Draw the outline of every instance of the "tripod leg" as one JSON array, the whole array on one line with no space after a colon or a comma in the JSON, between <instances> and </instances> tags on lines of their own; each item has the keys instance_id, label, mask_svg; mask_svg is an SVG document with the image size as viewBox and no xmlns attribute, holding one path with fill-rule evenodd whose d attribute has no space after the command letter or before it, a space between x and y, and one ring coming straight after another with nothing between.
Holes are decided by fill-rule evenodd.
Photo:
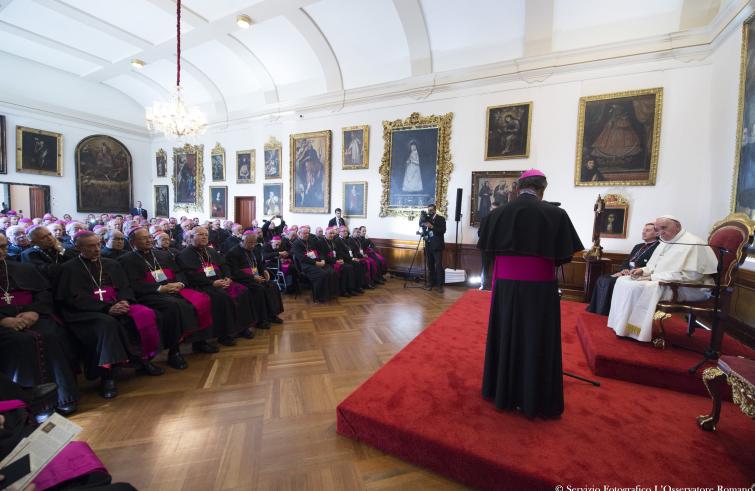
<instances>
[{"instance_id":1,"label":"tripod leg","mask_svg":"<svg viewBox=\"0 0 755 491\"><path fill-rule=\"evenodd\" d=\"M600 382L593 380L571 373L572 372L562 371L563 375L571 377L590 384L597 387L600 387Z\"/></svg>"}]
</instances>

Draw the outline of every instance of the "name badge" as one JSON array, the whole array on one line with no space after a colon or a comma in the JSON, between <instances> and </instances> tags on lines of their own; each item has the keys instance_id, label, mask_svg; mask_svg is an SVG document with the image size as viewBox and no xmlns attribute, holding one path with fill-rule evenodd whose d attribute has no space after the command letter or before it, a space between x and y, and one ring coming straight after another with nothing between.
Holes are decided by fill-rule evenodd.
<instances>
[{"instance_id":1,"label":"name badge","mask_svg":"<svg viewBox=\"0 0 755 491\"><path fill-rule=\"evenodd\" d=\"M364 253L363 249L361 249L360 247L359 251L360 255L362 255L363 257Z\"/></svg>"},{"instance_id":2,"label":"name badge","mask_svg":"<svg viewBox=\"0 0 755 491\"><path fill-rule=\"evenodd\" d=\"M353 251L349 249L349 252L348 250L350 257L354 258L353 257Z\"/></svg>"},{"instance_id":3,"label":"name badge","mask_svg":"<svg viewBox=\"0 0 755 491\"><path fill-rule=\"evenodd\" d=\"M428 237L432 238L433 236L434 238L434 234L433 231L429 231L428 233Z\"/></svg>"},{"instance_id":4,"label":"name badge","mask_svg":"<svg viewBox=\"0 0 755 491\"><path fill-rule=\"evenodd\" d=\"M207 266L203 268L204 274L205 272L206 277L213 277L217 275L213 266Z\"/></svg>"},{"instance_id":5,"label":"name badge","mask_svg":"<svg viewBox=\"0 0 755 491\"><path fill-rule=\"evenodd\" d=\"M313 251L308 251L307 254L308 257L312 259L316 259L317 258L317 254Z\"/></svg>"},{"instance_id":6,"label":"name badge","mask_svg":"<svg viewBox=\"0 0 755 491\"><path fill-rule=\"evenodd\" d=\"M258 268L256 267L252 267L251 270L253 276L256 276L258 273Z\"/></svg>"},{"instance_id":7,"label":"name badge","mask_svg":"<svg viewBox=\"0 0 755 491\"><path fill-rule=\"evenodd\" d=\"M634 261L630 261L629 264L630 268L633 269L637 266L636 265Z\"/></svg>"},{"instance_id":8,"label":"name badge","mask_svg":"<svg viewBox=\"0 0 755 491\"><path fill-rule=\"evenodd\" d=\"M157 283L165 281L168 279L167 276L162 269L158 269L151 272L151 273L154 279Z\"/></svg>"}]
</instances>

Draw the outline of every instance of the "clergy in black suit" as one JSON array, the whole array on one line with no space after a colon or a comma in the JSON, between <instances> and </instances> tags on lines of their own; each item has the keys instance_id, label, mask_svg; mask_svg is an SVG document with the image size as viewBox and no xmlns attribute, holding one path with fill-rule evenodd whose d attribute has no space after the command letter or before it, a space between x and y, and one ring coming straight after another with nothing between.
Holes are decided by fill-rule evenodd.
<instances>
[{"instance_id":1,"label":"clergy in black suit","mask_svg":"<svg viewBox=\"0 0 755 491\"><path fill-rule=\"evenodd\" d=\"M135 207L131 209L130 214L130 215L135 216L140 216L147 220L148 216L147 210L142 207L142 203L141 201L137 201Z\"/></svg>"},{"instance_id":2,"label":"clergy in black suit","mask_svg":"<svg viewBox=\"0 0 755 491\"><path fill-rule=\"evenodd\" d=\"M346 226L346 222L345 221L342 217L342 211L340 208L336 208L335 211L335 217L331 218L328 224L329 227L337 227Z\"/></svg>"},{"instance_id":3,"label":"clergy in black suit","mask_svg":"<svg viewBox=\"0 0 755 491\"><path fill-rule=\"evenodd\" d=\"M446 231L446 219L436 213L436 207L433 203L427 206L427 214L420 217L420 226L424 229L425 239L425 253L427 264L426 289L431 290L434 285L437 289L441 294L444 288L445 278L445 272L443 266L443 251L445 246L444 239L444 235Z\"/></svg>"},{"instance_id":4,"label":"clergy in black suit","mask_svg":"<svg viewBox=\"0 0 755 491\"><path fill-rule=\"evenodd\" d=\"M50 283L55 288L61 265L67 261L76 257L78 253L72 249L66 249L54 238L52 234L46 227L40 226L36 226L28 234L33 246L25 251L21 254L21 262L32 264Z\"/></svg>"}]
</instances>

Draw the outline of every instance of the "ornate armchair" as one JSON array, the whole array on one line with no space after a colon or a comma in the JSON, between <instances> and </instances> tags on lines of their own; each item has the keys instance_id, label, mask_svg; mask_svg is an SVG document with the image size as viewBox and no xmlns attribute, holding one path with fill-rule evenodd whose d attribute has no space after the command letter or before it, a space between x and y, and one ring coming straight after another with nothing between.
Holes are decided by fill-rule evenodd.
<instances>
[{"instance_id":1,"label":"ornate armchair","mask_svg":"<svg viewBox=\"0 0 755 491\"><path fill-rule=\"evenodd\" d=\"M748 417L755 419L755 361L744 358L724 355L719 359L717 367L707 368L703 373L703 380L711 396L713 404L710 414L698 416L697 420L700 428L706 431L715 431L720 415L721 409L722 389L725 384L730 385L733 400Z\"/></svg>"},{"instance_id":2,"label":"ornate armchair","mask_svg":"<svg viewBox=\"0 0 755 491\"><path fill-rule=\"evenodd\" d=\"M715 276L715 285L692 284L677 282L660 282L661 285L671 287L672 299L658 303L656 309L656 317L659 321L661 337L653 342L658 347L663 347L665 343L665 331L662 321L673 313L684 313L689 315L687 334L691 336L698 325L696 317L701 314L711 317L711 339L710 346L702 362L689 370L694 373L704 361L718 358L724 331L719 322L720 314L720 294L722 290L730 288L733 284L737 270L747 257L747 248L752 242L755 225L746 214L734 213L714 225L707 242L719 259L718 272ZM712 294L710 298L699 302L679 301L679 291L681 287L711 289Z\"/></svg>"}]
</instances>

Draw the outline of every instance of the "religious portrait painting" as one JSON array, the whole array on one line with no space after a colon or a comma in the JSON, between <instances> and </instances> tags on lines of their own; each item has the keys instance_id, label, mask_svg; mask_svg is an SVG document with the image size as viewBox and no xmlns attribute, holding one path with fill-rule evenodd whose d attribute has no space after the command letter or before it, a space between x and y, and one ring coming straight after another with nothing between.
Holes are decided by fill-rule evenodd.
<instances>
[{"instance_id":1,"label":"religious portrait painting","mask_svg":"<svg viewBox=\"0 0 755 491\"><path fill-rule=\"evenodd\" d=\"M450 143L452 113L438 116L434 115L423 117L414 112L409 118L402 120L384 121L384 153L380 169L381 179L383 188L380 216L415 216L429 204L435 203L440 214L446 216L447 208L446 192L451 171L453 166L449 149Z\"/></svg>"},{"instance_id":2,"label":"religious portrait painting","mask_svg":"<svg viewBox=\"0 0 755 491\"><path fill-rule=\"evenodd\" d=\"M622 196L614 194L609 194L604 197L605 208L601 215L600 220L599 234L601 238L626 238L629 206L627 201Z\"/></svg>"},{"instance_id":3,"label":"religious portrait painting","mask_svg":"<svg viewBox=\"0 0 755 491\"><path fill-rule=\"evenodd\" d=\"M216 218L223 219L227 217L227 186L209 186L210 200L210 218L214 219Z\"/></svg>"},{"instance_id":4,"label":"religious portrait painting","mask_svg":"<svg viewBox=\"0 0 755 491\"><path fill-rule=\"evenodd\" d=\"M189 211L203 211L203 186L204 182L203 159L204 145L193 146L187 143L182 147L174 147L173 152L173 173L172 177L174 202L174 208Z\"/></svg>"},{"instance_id":5,"label":"religious portrait painting","mask_svg":"<svg viewBox=\"0 0 755 491\"><path fill-rule=\"evenodd\" d=\"M731 200L731 211L744 213L751 217L755 217L755 14L746 20L743 25L740 69L739 100L736 142L736 152L734 170L733 188Z\"/></svg>"},{"instance_id":6,"label":"religious portrait painting","mask_svg":"<svg viewBox=\"0 0 755 491\"><path fill-rule=\"evenodd\" d=\"M367 169L369 166L368 160L369 144L369 126L365 125L348 127L342 129L342 167L344 170L351 169Z\"/></svg>"},{"instance_id":7,"label":"religious portrait painting","mask_svg":"<svg viewBox=\"0 0 755 491\"><path fill-rule=\"evenodd\" d=\"M169 206L169 185L154 185L154 215L157 217L169 217L170 213Z\"/></svg>"},{"instance_id":8,"label":"religious portrait painting","mask_svg":"<svg viewBox=\"0 0 755 491\"><path fill-rule=\"evenodd\" d=\"M486 125L485 160L509 159L514 158L527 158L529 154L531 124L532 102L488 107L486 113Z\"/></svg>"},{"instance_id":9,"label":"religious portrait painting","mask_svg":"<svg viewBox=\"0 0 755 491\"><path fill-rule=\"evenodd\" d=\"M251 183L255 183L255 174L256 152L253 148L249 150L240 150L236 152L236 182L240 184Z\"/></svg>"},{"instance_id":10,"label":"religious portrait painting","mask_svg":"<svg viewBox=\"0 0 755 491\"><path fill-rule=\"evenodd\" d=\"M291 162L290 183L290 211L297 213L330 213L331 144L332 134L330 130L290 135L290 158Z\"/></svg>"},{"instance_id":11,"label":"religious portrait painting","mask_svg":"<svg viewBox=\"0 0 755 491\"><path fill-rule=\"evenodd\" d=\"M56 176L62 176L63 161L62 157L63 145L63 138L62 134L38 129L16 126L16 171L20 172Z\"/></svg>"},{"instance_id":12,"label":"religious portrait painting","mask_svg":"<svg viewBox=\"0 0 755 491\"><path fill-rule=\"evenodd\" d=\"M167 177L167 155L164 149L160 148L156 153L156 173L157 177Z\"/></svg>"},{"instance_id":13,"label":"religious portrait painting","mask_svg":"<svg viewBox=\"0 0 755 491\"><path fill-rule=\"evenodd\" d=\"M107 135L92 135L81 140L76 146L75 154L77 204L77 212L127 212L131 209L132 197L132 157L128 149L119 141Z\"/></svg>"},{"instance_id":14,"label":"religious portrait painting","mask_svg":"<svg viewBox=\"0 0 755 491\"><path fill-rule=\"evenodd\" d=\"M357 182L343 182L343 204L342 208L344 217L349 218L367 218L367 193L368 183L365 181Z\"/></svg>"},{"instance_id":15,"label":"religious portrait painting","mask_svg":"<svg viewBox=\"0 0 755 491\"><path fill-rule=\"evenodd\" d=\"M225 151L219 142L215 146L211 152L211 173L213 182L221 181L225 181L225 175L226 171L225 166Z\"/></svg>"},{"instance_id":16,"label":"religious portrait painting","mask_svg":"<svg viewBox=\"0 0 755 491\"><path fill-rule=\"evenodd\" d=\"M663 88L648 89L586 97L581 98L579 106L575 185L580 186L646 185L655 185L658 160Z\"/></svg>"},{"instance_id":17,"label":"religious portrait painting","mask_svg":"<svg viewBox=\"0 0 755 491\"><path fill-rule=\"evenodd\" d=\"M7 152L6 119L4 115L0 115L0 174L7 174Z\"/></svg>"},{"instance_id":18,"label":"religious portrait painting","mask_svg":"<svg viewBox=\"0 0 755 491\"><path fill-rule=\"evenodd\" d=\"M271 136L269 140L264 146L264 171L265 179L278 179L282 177L282 170L281 166L282 154L282 145L278 140Z\"/></svg>"},{"instance_id":19,"label":"religious portrait painting","mask_svg":"<svg viewBox=\"0 0 755 491\"><path fill-rule=\"evenodd\" d=\"M471 204L470 215L470 225L474 227L478 227L482 221L492 210L493 203L498 202L501 207L516 198L516 186L517 180L523 171L488 171L472 172Z\"/></svg>"},{"instance_id":20,"label":"religious portrait painting","mask_svg":"<svg viewBox=\"0 0 755 491\"><path fill-rule=\"evenodd\" d=\"M264 217L268 217L282 214L282 207L283 199L282 201L283 183L267 183L263 185L264 204L263 202Z\"/></svg>"}]
</instances>

